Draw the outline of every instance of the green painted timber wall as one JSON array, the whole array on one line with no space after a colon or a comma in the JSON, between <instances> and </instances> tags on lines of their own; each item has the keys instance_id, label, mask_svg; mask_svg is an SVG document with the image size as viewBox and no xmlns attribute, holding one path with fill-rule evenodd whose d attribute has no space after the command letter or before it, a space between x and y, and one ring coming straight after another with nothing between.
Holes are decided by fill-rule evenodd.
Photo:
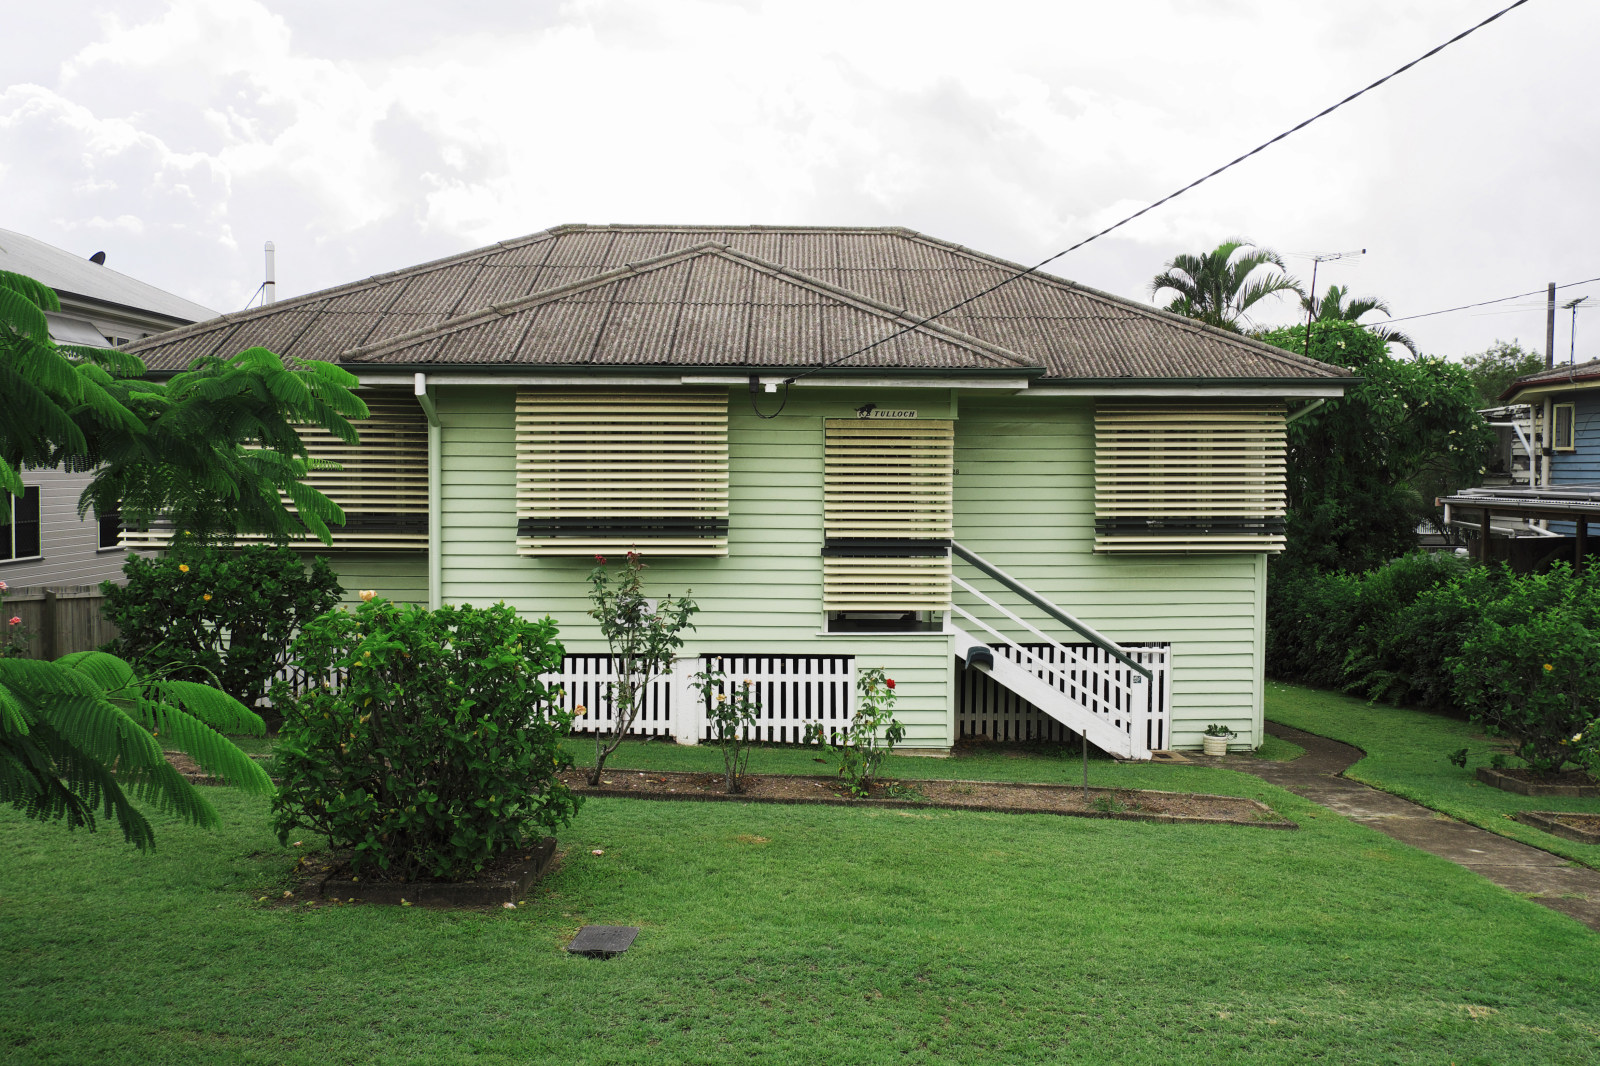
<instances>
[{"instance_id":1,"label":"green painted timber wall","mask_svg":"<svg viewBox=\"0 0 1600 1066\"><path fill-rule=\"evenodd\" d=\"M1025 396L999 398L962 396L956 426L955 540L994 563L1071 614L1118 642L1164 641L1172 643L1172 747L1198 747L1200 731L1211 721L1230 725L1252 747L1260 742L1266 565L1264 554L1116 555L1094 553L1094 433L1092 401ZM1070 630L1000 590L998 585L958 562L956 573L1058 640L1071 641ZM960 592L955 601L982 617L994 614Z\"/></svg>"},{"instance_id":2,"label":"green painted timber wall","mask_svg":"<svg viewBox=\"0 0 1600 1066\"><path fill-rule=\"evenodd\" d=\"M922 418L956 417L956 538L1118 641L1169 641L1173 646L1173 747L1198 747L1200 730L1211 721L1230 724L1251 746L1260 743L1265 559L1262 555L1107 556L1093 554L1093 406L1089 401L925 389L797 388L781 414L767 421L754 415L742 385L730 392L730 543L728 557L650 559L647 585L652 595L690 591L702 608L686 652L855 654L859 666L882 665L896 678L908 747L945 747L954 741L952 646L940 634L826 635L821 604L823 418L848 417L863 403L917 410ZM586 612L589 558L527 558L516 555L513 387L441 387L441 577L444 602L485 604L502 600L527 613L555 617L570 651L605 650ZM348 589L407 587L418 601L426 598L426 569L419 557L395 568L395 557L373 557L367 569L340 566ZM1071 640L1071 632L1006 595L1001 600L1057 639ZM775 409L778 397L762 394L763 410Z\"/></svg>"},{"instance_id":3,"label":"green painted timber wall","mask_svg":"<svg viewBox=\"0 0 1600 1066\"><path fill-rule=\"evenodd\" d=\"M907 726L907 747L945 747L951 743L953 666L950 639L942 634L827 635L821 604L822 576L823 418L850 417L861 403L917 409L921 417L950 417L950 396L947 390L818 389L795 393L779 417L764 421L753 413L743 386L730 393L730 537L727 557L649 558L646 587L651 595L691 593L701 609L685 653L717 652L856 655L858 667L882 665L897 682L897 715ZM502 600L524 612L555 617L569 652L604 651L606 646L588 616L586 576L595 564L591 558L526 558L515 554L513 387L446 387L437 395L441 422L442 597L445 602L483 604ZM777 396L761 395L764 410L777 408Z\"/></svg>"},{"instance_id":4,"label":"green painted timber wall","mask_svg":"<svg viewBox=\"0 0 1600 1066\"><path fill-rule=\"evenodd\" d=\"M427 606L427 556L425 552L377 552L329 551L324 554L338 576L344 591L340 602L348 607L359 603L359 592L364 589L372 589L382 596L399 603Z\"/></svg>"}]
</instances>

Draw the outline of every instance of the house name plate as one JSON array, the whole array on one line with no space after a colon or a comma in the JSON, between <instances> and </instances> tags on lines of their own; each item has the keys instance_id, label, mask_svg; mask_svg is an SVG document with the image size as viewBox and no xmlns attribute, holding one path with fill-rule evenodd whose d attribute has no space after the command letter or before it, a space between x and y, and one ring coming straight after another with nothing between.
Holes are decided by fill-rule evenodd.
<instances>
[{"instance_id":1,"label":"house name plate","mask_svg":"<svg viewBox=\"0 0 1600 1066\"><path fill-rule=\"evenodd\" d=\"M906 420L916 419L918 412L914 409L895 409L873 408L870 410L857 412L858 418L875 419Z\"/></svg>"}]
</instances>

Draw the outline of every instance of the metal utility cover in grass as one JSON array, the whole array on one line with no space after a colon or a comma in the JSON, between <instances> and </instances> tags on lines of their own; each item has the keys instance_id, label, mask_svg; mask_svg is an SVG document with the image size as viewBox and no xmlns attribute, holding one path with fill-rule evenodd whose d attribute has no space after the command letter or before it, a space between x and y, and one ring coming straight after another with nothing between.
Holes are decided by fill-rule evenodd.
<instances>
[{"instance_id":1,"label":"metal utility cover in grass","mask_svg":"<svg viewBox=\"0 0 1600 1066\"><path fill-rule=\"evenodd\" d=\"M590 925L582 927L566 949L571 953L600 958L609 958L624 952L631 946L640 931L638 927Z\"/></svg>"}]
</instances>

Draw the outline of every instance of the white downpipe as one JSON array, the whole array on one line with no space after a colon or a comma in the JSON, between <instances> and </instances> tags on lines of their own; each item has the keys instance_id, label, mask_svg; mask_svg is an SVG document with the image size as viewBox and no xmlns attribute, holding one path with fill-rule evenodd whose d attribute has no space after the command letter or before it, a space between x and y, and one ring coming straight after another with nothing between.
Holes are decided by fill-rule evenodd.
<instances>
[{"instance_id":1,"label":"white downpipe","mask_svg":"<svg viewBox=\"0 0 1600 1066\"><path fill-rule=\"evenodd\" d=\"M265 280L262 288L263 294L263 305L274 303L276 299L275 260L275 246L273 241L267 241L264 246L265 260Z\"/></svg>"}]
</instances>

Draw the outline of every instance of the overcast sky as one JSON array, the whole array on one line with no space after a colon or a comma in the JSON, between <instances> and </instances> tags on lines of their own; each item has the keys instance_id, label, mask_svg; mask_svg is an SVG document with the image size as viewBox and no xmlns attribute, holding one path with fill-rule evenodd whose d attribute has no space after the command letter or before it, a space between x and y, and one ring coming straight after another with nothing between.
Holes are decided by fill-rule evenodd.
<instances>
[{"instance_id":1,"label":"overcast sky","mask_svg":"<svg viewBox=\"0 0 1600 1066\"><path fill-rule=\"evenodd\" d=\"M580 0L571 3L380 0L61 0L9 10L0 109L0 224L84 255L105 249L110 266L224 312L242 307L261 281L263 241L277 242L280 298L569 222L769 223L903 225L1025 263L1037 261L1250 148L1495 11L1510 0L1174 0L967 2ZM1600 276L1600 114L1595 87L1600 5L1591 0L1536 0L1266 153L1051 267L1054 273L1140 300L1167 259L1240 235L1280 251L1304 280L1312 264L1289 254L1368 249L1366 257L1323 264L1317 280L1384 298L1398 317ZM1404 323L1426 351L1458 356L1513 337L1543 347L1543 298ZM1578 315L1577 359L1600 356L1600 314ZM1286 299L1257 316L1268 325L1294 316ZM1567 355L1569 314L1561 313L1556 348Z\"/></svg>"}]
</instances>

